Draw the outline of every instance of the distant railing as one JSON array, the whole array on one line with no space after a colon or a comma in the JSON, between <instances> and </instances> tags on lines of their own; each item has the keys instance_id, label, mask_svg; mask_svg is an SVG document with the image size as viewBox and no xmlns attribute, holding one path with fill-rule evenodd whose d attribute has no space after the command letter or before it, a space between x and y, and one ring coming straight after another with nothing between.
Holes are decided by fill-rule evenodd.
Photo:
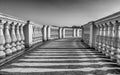
<instances>
[{"instance_id":1,"label":"distant railing","mask_svg":"<svg viewBox=\"0 0 120 75\"><path fill-rule=\"evenodd\" d=\"M118 12L116 13L111 15L100 19L92 22L90 22L87 24L82 26L83 30L83 39L86 43L88 43L89 46L96 49L112 59L113 60L117 60L117 63L120 64L120 12ZM88 32L89 36L84 33L84 32ZM88 40L88 42L87 42L84 40Z\"/></svg>"},{"instance_id":2,"label":"distant railing","mask_svg":"<svg viewBox=\"0 0 120 75\"><path fill-rule=\"evenodd\" d=\"M80 35L82 35L80 30L81 30L80 28L76 28L68 27L70 28L62 27L55 26L49 25L45 25L37 24L33 22L28 20L28 21L19 20L19 19L8 15L0 14L0 59L4 59L4 58L13 54L19 51L25 50L26 47L30 47L37 43L47 41L47 40L58 39L74 37L80 37Z\"/></svg>"}]
</instances>

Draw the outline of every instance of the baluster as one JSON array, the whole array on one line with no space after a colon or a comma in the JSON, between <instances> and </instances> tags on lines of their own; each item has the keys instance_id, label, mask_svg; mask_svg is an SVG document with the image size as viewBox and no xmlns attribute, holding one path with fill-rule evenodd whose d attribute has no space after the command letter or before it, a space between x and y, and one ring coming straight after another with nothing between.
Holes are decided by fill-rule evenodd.
<instances>
[{"instance_id":1,"label":"baluster","mask_svg":"<svg viewBox=\"0 0 120 75\"><path fill-rule=\"evenodd\" d=\"M10 26L7 21L4 25L5 31L4 29L5 37L5 49L6 47L5 51L6 55L11 55L12 53L11 47L13 47L9 44L11 43L11 39L9 31L11 30L9 30Z\"/></svg>"},{"instance_id":2,"label":"baluster","mask_svg":"<svg viewBox=\"0 0 120 75\"><path fill-rule=\"evenodd\" d=\"M5 44L5 40L3 32L3 27L4 29L1 19L0 22L0 58L4 58L6 55L4 51L5 50L4 46Z\"/></svg>"},{"instance_id":3,"label":"baluster","mask_svg":"<svg viewBox=\"0 0 120 75\"><path fill-rule=\"evenodd\" d=\"M108 39L109 35L108 24L105 23L106 28L106 32L105 35L106 33L105 37L106 35L105 40L105 55L108 56L108 41L109 37Z\"/></svg>"},{"instance_id":4,"label":"baluster","mask_svg":"<svg viewBox=\"0 0 120 75\"><path fill-rule=\"evenodd\" d=\"M20 30L21 42L21 47L22 49L25 48L24 44L25 36L24 38L23 27L25 25L21 24L20 26Z\"/></svg>"},{"instance_id":5,"label":"baluster","mask_svg":"<svg viewBox=\"0 0 120 75\"><path fill-rule=\"evenodd\" d=\"M119 25L118 21L116 21L114 27L114 35L113 44L113 48L111 54L111 58L112 60L116 60L117 52L118 45L117 47L118 43L118 29Z\"/></svg>"},{"instance_id":6,"label":"baluster","mask_svg":"<svg viewBox=\"0 0 120 75\"><path fill-rule=\"evenodd\" d=\"M105 53L105 43L106 39L105 41L106 35L106 26L103 25L103 38L102 47L102 51L104 55Z\"/></svg>"},{"instance_id":7,"label":"baluster","mask_svg":"<svg viewBox=\"0 0 120 75\"><path fill-rule=\"evenodd\" d=\"M113 50L112 52L113 48L113 44L114 34L114 26L112 22L110 22L111 29L111 33L110 42L110 47L109 54L111 58L112 56Z\"/></svg>"},{"instance_id":8,"label":"baluster","mask_svg":"<svg viewBox=\"0 0 120 75\"><path fill-rule=\"evenodd\" d=\"M11 41L12 49L11 47L12 52L16 52L17 51L15 42L17 41L16 35L15 32L15 26L13 22L9 25L11 26L10 32L11 38L12 43Z\"/></svg>"},{"instance_id":9,"label":"baluster","mask_svg":"<svg viewBox=\"0 0 120 75\"><path fill-rule=\"evenodd\" d=\"M109 53L111 53L112 41L112 35L113 29L113 25L110 21L109 27L110 31L109 37L109 41L108 45L109 43L108 52L109 57L111 54Z\"/></svg>"},{"instance_id":10,"label":"baluster","mask_svg":"<svg viewBox=\"0 0 120 75\"><path fill-rule=\"evenodd\" d=\"M118 46L117 51L117 58L116 56L117 60L117 64L120 65L120 22L118 28L119 28L118 31L118 43L117 48Z\"/></svg>"},{"instance_id":11,"label":"baluster","mask_svg":"<svg viewBox=\"0 0 120 75\"><path fill-rule=\"evenodd\" d=\"M109 46L110 39L110 35L111 37L110 32L110 26L108 24L108 31L107 35L108 33L107 38L107 47L106 52L106 56L109 56L110 44Z\"/></svg>"},{"instance_id":12,"label":"baluster","mask_svg":"<svg viewBox=\"0 0 120 75\"><path fill-rule=\"evenodd\" d=\"M104 48L104 53L106 56L107 46L107 39L108 31L108 27L106 23L105 24L104 28L105 27L104 35L105 35Z\"/></svg>"},{"instance_id":13,"label":"baluster","mask_svg":"<svg viewBox=\"0 0 120 75\"><path fill-rule=\"evenodd\" d=\"M21 39L19 31L19 23L17 23L16 26L16 31L17 43L16 41L17 47L16 46L17 50L21 50L21 46L20 48L21 42L20 44Z\"/></svg>"},{"instance_id":14,"label":"baluster","mask_svg":"<svg viewBox=\"0 0 120 75\"><path fill-rule=\"evenodd\" d=\"M102 37L103 31L101 30L103 30L101 26L100 27L100 34L99 45L99 52L101 52L102 44Z\"/></svg>"}]
</instances>

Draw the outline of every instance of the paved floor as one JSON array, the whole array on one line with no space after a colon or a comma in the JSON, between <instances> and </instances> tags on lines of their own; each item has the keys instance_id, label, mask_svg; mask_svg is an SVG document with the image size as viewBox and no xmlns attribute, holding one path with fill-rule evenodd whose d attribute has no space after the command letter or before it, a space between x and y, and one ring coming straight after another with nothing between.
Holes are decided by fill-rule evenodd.
<instances>
[{"instance_id":1,"label":"paved floor","mask_svg":"<svg viewBox=\"0 0 120 75\"><path fill-rule=\"evenodd\" d=\"M110 61L110 59L105 57L105 56L95 50L89 49L85 49L85 47L80 41L80 39L75 39L71 38L73 39L67 39L57 40L50 42L45 45L43 45L35 49L34 49L28 53L25 54L17 59L14 60L10 63L9 63L0 69L0 75L120 75L120 67L116 65L116 63Z\"/></svg>"}]
</instances>

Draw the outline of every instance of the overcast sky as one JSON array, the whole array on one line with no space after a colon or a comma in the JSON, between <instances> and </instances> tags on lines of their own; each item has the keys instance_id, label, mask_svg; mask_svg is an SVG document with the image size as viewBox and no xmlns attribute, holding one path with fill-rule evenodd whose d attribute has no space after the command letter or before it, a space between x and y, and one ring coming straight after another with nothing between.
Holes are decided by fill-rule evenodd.
<instances>
[{"instance_id":1,"label":"overcast sky","mask_svg":"<svg viewBox=\"0 0 120 75\"><path fill-rule=\"evenodd\" d=\"M93 21L103 17L119 11L120 7L120 0L0 0L0 12L4 13L17 17L22 18L27 20L28 19L33 21L37 23L45 24L50 25L58 25L67 26L78 25L82 25L90 21Z\"/></svg>"}]
</instances>

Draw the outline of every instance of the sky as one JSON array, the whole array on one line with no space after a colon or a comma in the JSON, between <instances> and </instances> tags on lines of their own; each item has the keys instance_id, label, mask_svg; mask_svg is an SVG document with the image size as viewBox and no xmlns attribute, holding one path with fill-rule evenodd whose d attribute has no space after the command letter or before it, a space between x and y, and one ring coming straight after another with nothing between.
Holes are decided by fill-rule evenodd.
<instances>
[{"instance_id":1,"label":"sky","mask_svg":"<svg viewBox=\"0 0 120 75\"><path fill-rule=\"evenodd\" d=\"M119 11L120 9L120 0L0 0L0 12L10 15L20 18L24 20L30 20L36 23L41 24L51 25L62 26L70 26L77 25L79 26L87 23L91 21L94 21L101 18L109 15Z\"/></svg>"}]
</instances>

